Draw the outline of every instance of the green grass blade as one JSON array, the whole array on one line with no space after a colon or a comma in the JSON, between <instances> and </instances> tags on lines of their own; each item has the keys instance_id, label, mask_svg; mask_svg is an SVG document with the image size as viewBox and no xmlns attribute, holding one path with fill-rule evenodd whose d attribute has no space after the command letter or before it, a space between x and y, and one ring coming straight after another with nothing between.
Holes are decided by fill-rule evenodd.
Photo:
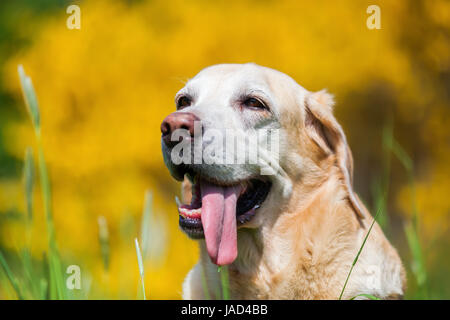
<instances>
[{"instance_id":1,"label":"green grass blade","mask_svg":"<svg viewBox=\"0 0 450 320\"><path fill-rule=\"evenodd\" d=\"M230 299L229 290L229 282L228 267L226 266L222 266L218 268L218 272L220 273L221 282L222 292L222 296L223 300L228 300Z\"/></svg>"},{"instance_id":2,"label":"green grass blade","mask_svg":"<svg viewBox=\"0 0 450 320\"><path fill-rule=\"evenodd\" d=\"M46 279L45 278L41 278L39 284L40 299L43 300L45 300L47 297L48 287L48 283Z\"/></svg>"},{"instance_id":3,"label":"green grass blade","mask_svg":"<svg viewBox=\"0 0 450 320\"><path fill-rule=\"evenodd\" d=\"M109 233L106 218L102 216L98 216L99 236L99 241L101 253L103 264L104 270L107 271L109 270L110 256L109 235Z\"/></svg>"},{"instance_id":4,"label":"green grass blade","mask_svg":"<svg viewBox=\"0 0 450 320\"><path fill-rule=\"evenodd\" d=\"M428 298L428 290L427 273L423 251L421 245L419 227L419 214L416 199L416 189L415 184L413 162L407 153L399 143L395 140L392 141L392 152L398 159L406 170L408 176L411 193L411 207L413 214L412 221L405 225L405 232L408 244L412 256L412 260L411 268L415 278L418 288L417 298L421 298L425 299Z\"/></svg>"},{"instance_id":5,"label":"green grass blade","mask_svg":"<svg viewBox=\"0 0 450 320\"><path fill-rule=\"evenodd\" d=\"M35 130L37 135L40 136L40 113L38 103L32 82L30 77L28 77L25 73L22 65L18 65L18 72L20 80L23 96L27 109L29 113Z\"/></svg>"},{"instance_id":6,"label":"green grass blade","mask_svg":"<svg viewBox=\"0 0 450 320\"><path fill-rule=\"evenodd\" d=\"M26 204L27 216L28 222L31 222L33 214L33 200L34 178L34 162L31 147L28 147L25 152L24 165L23 173L24 181L25 194Z\"/></svg>"},{"instance_id":7,"label":"green grass blade","mask_svg":"<svg viewBox=\"0 0 450 320\"><path fill-rule=\"evenodd\" d=\"M413 168L413 164L412 160L408 155L401 145L395 140L393 140L391 149L394 154L400 161L407 171L408 173L412 172Z\"/></svg>"},{"instance_id":8,"label":"green grass blade","mask_svg":"<svg viewBox=\"0 0 450 320\"><path fill-rule=\"evenodd\" d=\"M35 92L30 78L25 73L23 67L19 64L18 69L24 99L34 127L38 146L39 174L44 205L44 210L46 219L48 248L48 260L50 283L50 299L65 299L67 296L65 286L64 276L55 237L55 231L53 221L51 193L50 183L43 150L43 146L41 138L40 121L40 116L38 104Z\"/></svg>"},{"instance_id":9,"label":"green grass blade","mask_svg":"<svg viewBox=\"0 0 450 320\"><path fill-rule=\"evenodd\" d=\"M18 298L18 299L23 300L24 298L17 281L11 270L8 265L2 253L0 251L0 266L1 264L3 270L11 285L15 291Z\"/></svg>"},{"instance_id":10,"label":"green grass blade","mask_svg":"<svg viewBox=\"0 0 450 320\"><path fill-rule=\"evenodd\" d=\"M44 210L46 218L49 253L48 256L49 260L50 278L50 293L52 299L66 299L65 283L64 276L57 246L54 226L52 209L51 188L42 145L39 138L38 140L39 158L39 168L41 185L44 204Z\"/></svg>"},{"instance_id":11,"label":"green grass blade","mask_svg":"<svg viewBox=\"0 0 450 320\"><path fill-rule=\"evenodd\" d=\"M359 294L351 298L350 299L350 300L354 300L358 297L365 297L371 300L381 300L381 299L372 295L368 294Z\"/></svg>"},{"instance_id":12,"label":"green grass blade","mask_svg":"<svg viewBox=\"0 0 450 320\"><path fill-rule=\"evenodd\" d=\"M33 297L39 297L39 290L34 280L35 274L35 270L33 267L31 256L32 231L33 209L34 176L34 161L31 147L27 147L25 153L23 171L23 177L25 200L26 213L25 220L25 240L26 246L21 255L25 278L30 292L32 293Z\"/></svg>"},{"instance_id":13,"label":"green grass blade","mask_svg":"<svg viewBox=\"0 0 450 320\"><path fill-rule=\"evenodd\" d=\"M382 135L382 172L377 187L375 191L375 200L376 206L374 212L377 212L380 207L384 214L379 216L377 223L382 227L385 232L388 232L389 225L388 204L389 191L390 187L391 165L391 148L393 141L393 122L391 117L383 128Z\"/></svg>"},{"instance_id":14,"label":"green grass blade","mask_svg":"<svg viewBox=\"0 0 450 320\"><path fill-rule=\"evenodd\" d=\"M28 291L31 293L33 299L38 299L39 297L39 290L38 283L34 280L38 278L36 270L33 265L30 250L29 248L24 248L21 255L21 265L23 266L24 276L24 280L27 286Z\"/></svg>"},{"instance_id":15,"label":"green grass blade","mask_svg":"<svg viewBox=\"0 0 450 320\"><path fill-rule=\"evenodd\" d=\"M147 190L145 194L143 214L141 219L140 242L143 259L151 262L153 266L161 266L167 247L167 223L163 215L157 215L153 206L153 196L151 191Z\"/></svg>"},{"instance_id":16,"label":"green grass blade","mask_svg":"<svg viewBox=\"0 0 450 320\"><path fill-rule=\"evenodd\" d=\"M151 227L152 210L152 206L153 200L152 194L148 189L145 194L144 206L141 224L141 235L142 253L143 257L147 257L147 256L149 252L149 227Z\"/></svg>"},{"instance_id":17,"label":"green grass blade","mask_svg":"<svg viewBox=\"0 0 450 320\"><path fill-rule=\"evenodd\" d=\"M380 213L382 208L380 207L376 214L370 227L363 241L355 258L352 263L351 267L349 271L343 287L339 296L339 300L341 300L343 295L349 279L354 267L356 264L363 249L372 229Z\"/></svg>"},{"instance_id":18,"label":"green grass blade","mask_svg":"<svg viewBox=\"0 0 450 320\"><path fill-rule=\"evenodd\" d=\"M138 262L140 278L141 287L142 289L143 299L146 300L145 286L144 279L144 266L141 251L139 245L138 239L136 238L135 237L135 241L136 253Z\"/></svg>"},{"instance_id":19,"label":"green grass blade","mask_svg":"<svg viewBox=\"0 0 450 320\"><path fill-rule=\"evenodd\" d=\"M405 232L407 239L408 245L410 249L412 257L412 263L411 268L415 278L418 288L418 298L427 298L427 274L421 247L419 238L416 230L413 223L411 222L405 225Z\"/></svg>"}]
</instances>

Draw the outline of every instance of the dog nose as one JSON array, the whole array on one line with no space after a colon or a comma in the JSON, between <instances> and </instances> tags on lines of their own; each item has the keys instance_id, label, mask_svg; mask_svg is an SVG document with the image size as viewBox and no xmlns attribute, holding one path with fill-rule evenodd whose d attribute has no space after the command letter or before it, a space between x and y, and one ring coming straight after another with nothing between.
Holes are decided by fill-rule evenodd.
<instances>
[{"instance_id":1,"label":"dog nose","mask_svg":"<svg viewBox=\"0 0 450 320\"><path fill-rule=\"evenodd\" d=\"M197 116L192 113L186 112L174 112L167 116L163 121L161 125L162 138L167 147L172 147L180 141L171 141L171 136L174 131L178 129L184 129L189 132L191 137L195 136L194 135L194 126L195 122L201 120Z\"/></svg>"}]
</instances>

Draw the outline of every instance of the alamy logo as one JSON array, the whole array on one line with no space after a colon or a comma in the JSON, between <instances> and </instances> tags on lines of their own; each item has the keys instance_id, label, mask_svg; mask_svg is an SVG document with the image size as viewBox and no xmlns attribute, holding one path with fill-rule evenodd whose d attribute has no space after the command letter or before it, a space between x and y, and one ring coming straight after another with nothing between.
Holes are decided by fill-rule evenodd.
<instances>
[{"instance_id":1,"label":"alamy logo","mask_svg":"<svg viewBox=\"0 0 450 320\"><path fill-rule=\"evenodd\" d=\"M366 24L367 28L371 30L376 29L381 29L381 11L379 6L377 5L371 5L367 7L366 13L371 15L367 18Z\"/></svg>"},{"instance_id":2,"label":"alamy logo","mask_svg":"<svg viewBox=\"0 0 450 320\"><path fill-rule=\"evenodd\" d=\"M69 265L66 270L66 274L70 275L66 278L66 285L67 289L72 290L77 289L81 289L81 270L79 266L77 265Z\"/></svg>"},{"instance_id":3,"label":"alamy logo","mask_svg":"<svg viewBox=\"0 0 450 320\"><path fill-rule=\"evenodd\" d=\"M81 11L79 6L77 5L71 5L67 7L66 12L66 13L71 15L67 18L66 24L67 28L71 30L76 29L80 29L81 27Z\"/></svg>"}]
</instances>

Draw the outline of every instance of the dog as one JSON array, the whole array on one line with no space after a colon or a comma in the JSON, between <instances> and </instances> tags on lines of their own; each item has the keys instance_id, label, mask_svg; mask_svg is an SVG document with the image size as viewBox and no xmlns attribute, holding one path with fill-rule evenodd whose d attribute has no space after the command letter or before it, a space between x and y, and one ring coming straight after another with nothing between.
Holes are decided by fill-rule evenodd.
<instances>
[{"instance_id":1,"label":"dog","mask_svg":"<svg viewBox=\"0 0 450 320\"><path fill-rule=\"evenodd\" d=\"M163 158L173 178L183 182L183 203L177 199L180 229L200 244L200 259L184 280L182 298L187 299L221 298L221 283L218 266L228 265L229 292L231 299L338 299L363 298L366 293L382 299L402 299L406 284L404 267L397 253L352 188L353 159L343 131L333 114L333 97L325 91L311 92L305 89L289 76L276 70L250 63L246 64L223 64L207 67L190 80L176 95L176 111L168 115L161 124ZM247 139L257 131L278 132L276 154L268 151L270 143L253 140L250 145L260 147L262 156L252 163L231 163L210 161L212 157L192 156L192 150L206 151L216 139L206 137L208 130L231 133L243 142L228 151L226 147L223 155L232 154L231 158L242 155ZM347 281L352 264L370 228L371 232ZM205 152L211 155L221 157L220 152Z\"/></svg>"}]
</instances>

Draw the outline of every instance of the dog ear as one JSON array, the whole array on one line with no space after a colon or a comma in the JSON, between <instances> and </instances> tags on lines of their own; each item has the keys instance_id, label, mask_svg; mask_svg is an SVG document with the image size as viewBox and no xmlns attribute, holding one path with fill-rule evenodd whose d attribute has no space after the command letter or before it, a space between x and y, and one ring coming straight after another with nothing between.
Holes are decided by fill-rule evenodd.
<instances>
[{"instance_id":1,"label":"dog ear","mask_svg":"<svg viewBox=\"0 0 450 320\"><path fill-rule=\"evenodd\" d=\"M305 102L306 109L305 122L306 131L313 141L328 155L334 154L336 158L336 164L341 172L346 190L351 204L355 212L359 218L363 219L364 217L359 201L354 192L352 187L353 169L353 158L344 133L341 127L333 115L332 109L334 104L333 96L328 93L324 90L307 95Z\"/></svg>"}]
</instances>

